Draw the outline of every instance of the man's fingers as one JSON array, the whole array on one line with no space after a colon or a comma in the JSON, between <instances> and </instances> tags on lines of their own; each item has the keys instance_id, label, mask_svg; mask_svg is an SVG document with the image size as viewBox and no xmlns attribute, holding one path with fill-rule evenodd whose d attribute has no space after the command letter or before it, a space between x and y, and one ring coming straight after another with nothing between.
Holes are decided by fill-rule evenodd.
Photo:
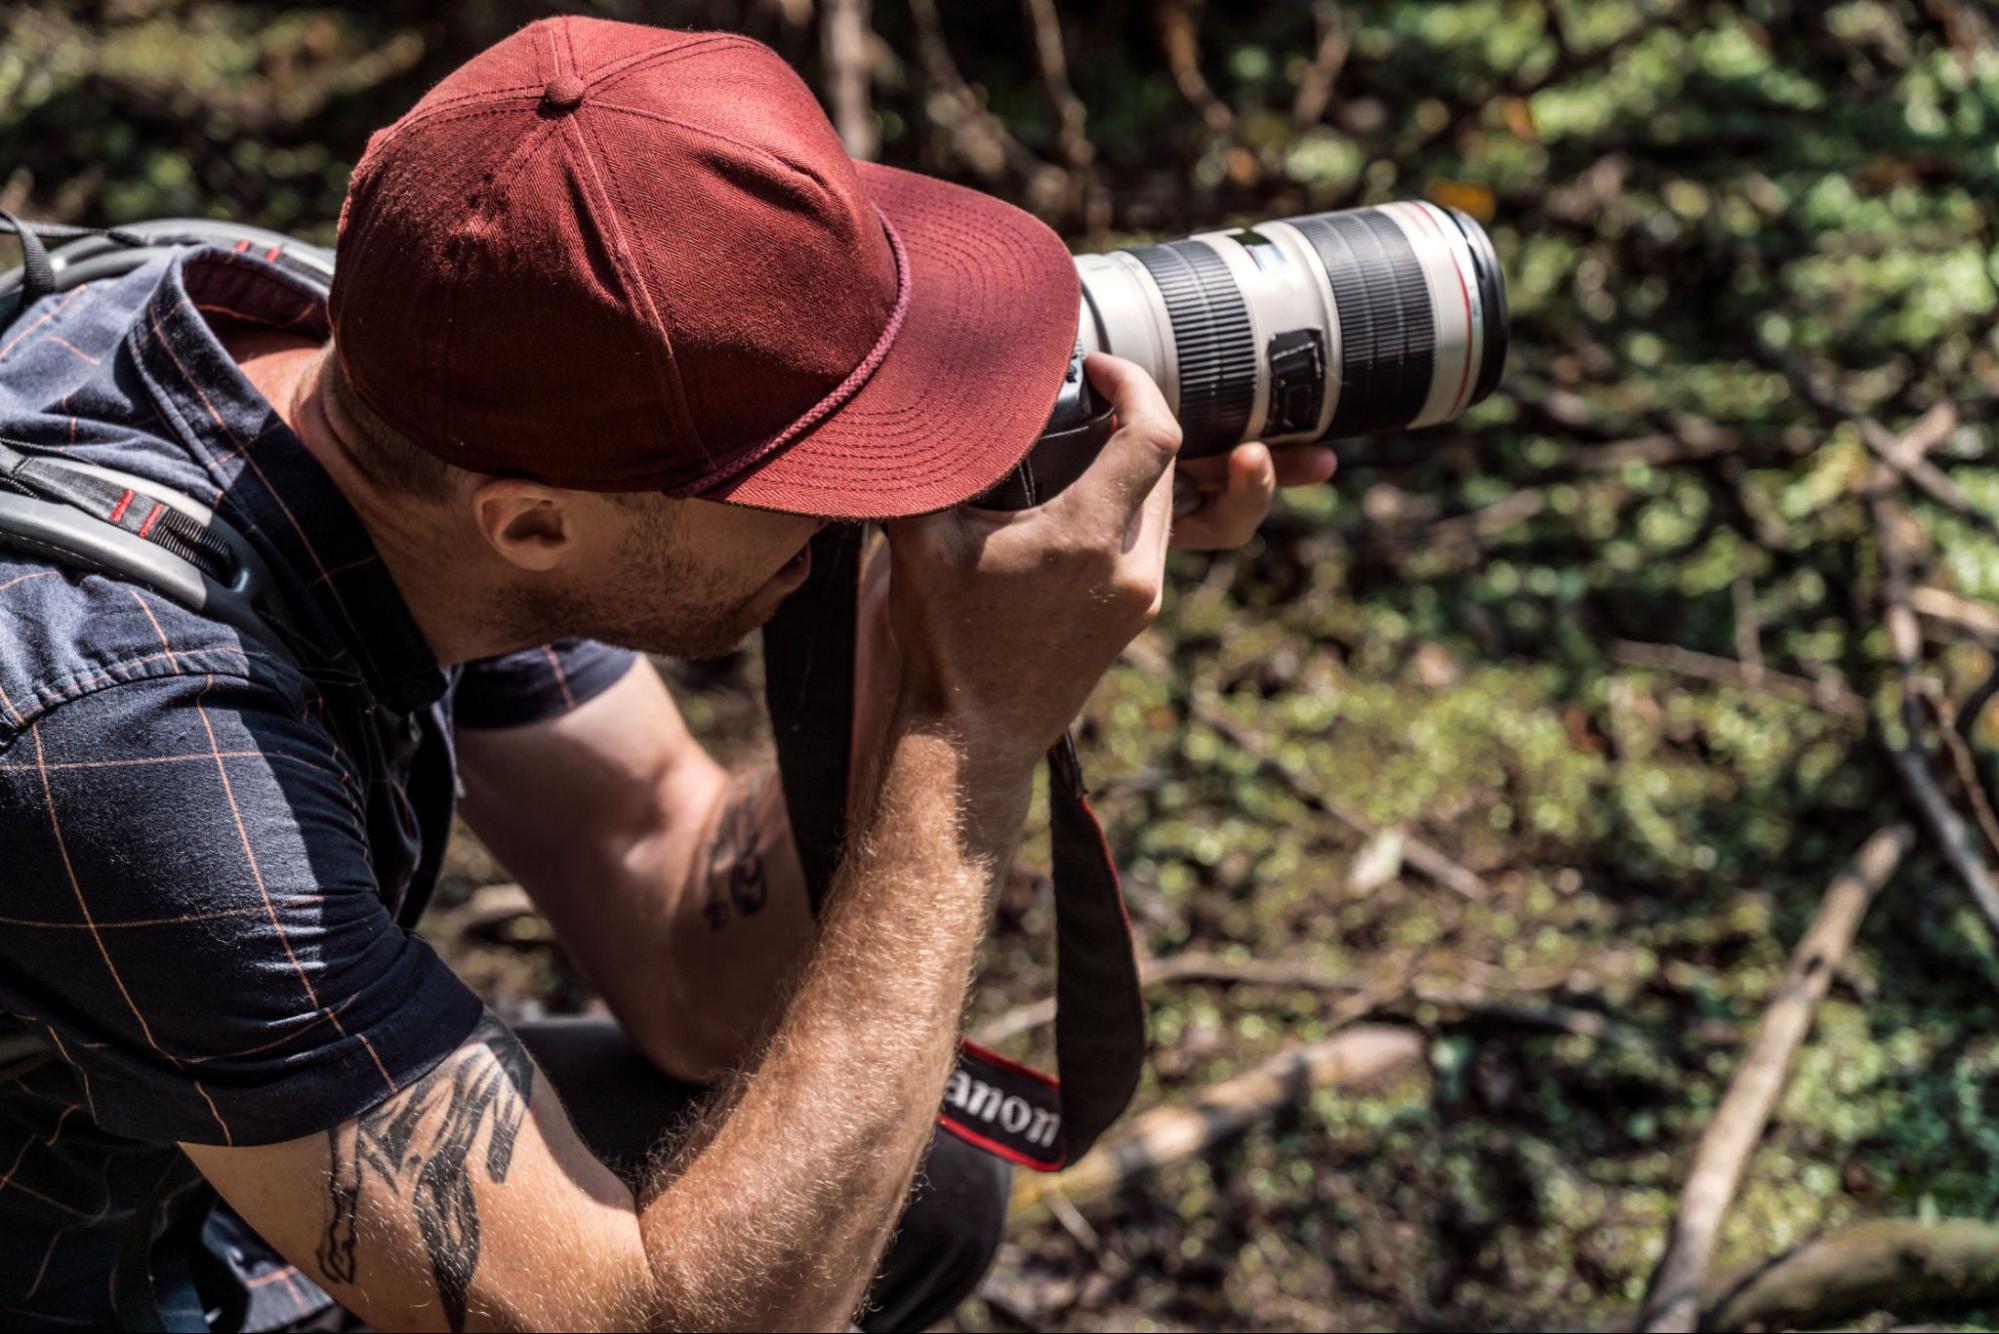
<instances>
[{"instance_id":1,"label":"man's fingers","mask_svg":"<svg viewBox=\"0 0 1999 1334\"><path fill-rule=\"evenodd\" d=\"M1336 470L1336 456L1330 447L1318 444L1268 445L1276 476L1276 486L1283 487L1320 484L1330 479ZM1204 491L1221 491L1229 480L1230 455L1213 455L1197 458L1184 458L1177 461L1176 471Z\"/></svg>"},{"instance_id":2,"label":"man's fingers","mask_svg":"<svg viewBox=\"0 0 1999 1334\"><path fill-rule=\"evenodd\" d=\"M1177 519L1172 536L1173 546L1201 549L1233 548L1248 541L1267 514L1279 481L1270 450L1258 442L1239 446L1222 459L1227 473L1218 489L1210 491L1198 509Z\"/></svg>"},{"instance_id":3,"label":"man's fingers","mask_svg":"<svg viewBox=\"0 0 1999 1334\"><path fill-rule=\"evenodd\" d=\"M1147 599L1147 617L1156 616L1163 597L1165 560L1175 522L1173 514L1174 491L1171 468L1159 478L1132 519L1120 564L1124 572L1123 581L1135 591L1142 589Z\"/></svg>"},{"instance_id":4,"label":"man's fingers","mask_svg":"<svg viewBox=\"0 0 1999 1334\"><path fill-rule=\"evenodd\" d=\"M1151 493L1178 452L1182 434L1155 382L1140 367L1128 361L1097 352L1085 360L1085 371L1095 389L1111 401L1119 427L1086 472L1064 493L1073 505L1095 511L1121 532Z\"/></svg>"},{"instance_id":5,"label":"man's fingers","mask_svg":"<svg viewBox=\"0 0 1999 1334\"><path fill-rule=\"evenodd\" d=\"M1323 445L1308 444L1275 447L1271 450L1277 486L1283 487L1321 484L1331 479L1337 469L1337 457L1331 448Z\"/></svg>"}]
</instances>

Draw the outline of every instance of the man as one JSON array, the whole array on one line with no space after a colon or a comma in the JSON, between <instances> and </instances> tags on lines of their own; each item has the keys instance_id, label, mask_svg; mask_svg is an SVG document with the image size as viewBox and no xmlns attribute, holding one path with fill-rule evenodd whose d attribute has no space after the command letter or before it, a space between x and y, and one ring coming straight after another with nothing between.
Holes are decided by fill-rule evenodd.
<instances>
[{"instance_id":1,"label":"man","mask_svg":"<svg viewBox=\"0 0 1999 1334\"><path fill-rule=\"evenodd\" d=\"M41 303L0 340L0 434L197 496L249 536L327 660L295 667L245 635L131 584L0 550L0 1036L45 1038L0 1087L0 1310L18 1326L269 1327L337 1303L377 1328L814 1327L928 1325L971 1289L996 1245L1006 1177L993 1161L932 1131L978 938L1024 813L1033 765L1159 601L1178 431L1143 373L1107 357L1088 367L1121 426L1088 475L1041 509L1005 516L954 509L1004 476L1035 438L1068 361L1078 297L1069 257L1045 227L982 195L847 159L809 92L773 54L745 39L565 18L534 25L470 61L372 142L349 191L330 303L252 255L203 250ZM641 651L712 656L760 625L809 572L808 540L829 520L890 519L872 582L851 841L815 924L776 783L729 777L694 744ZM619 1021L510 1032L408 930L435 873L458 789L458 808L533 896ZM1278 484L1325 479L1330 454L1249 447L1194 473L1210 495L1174 540L1225 546L1247 538Z\"/></svg>"}]
</instances>

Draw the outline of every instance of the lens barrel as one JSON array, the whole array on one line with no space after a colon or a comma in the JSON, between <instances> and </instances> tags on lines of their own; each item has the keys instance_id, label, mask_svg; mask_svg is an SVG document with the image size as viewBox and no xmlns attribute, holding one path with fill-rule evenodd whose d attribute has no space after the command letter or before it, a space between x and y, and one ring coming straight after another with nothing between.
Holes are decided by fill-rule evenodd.
<instances>
[{"instance_id":1,"label":"lens barrel","mask_svg":"<svg viewBox=\"0 0 1999 1334\"><path fill-rule=\"evenodd\" d=\"M1097 256L1077 257L1084 293L1080 344L1133 359L1153 373L1180 419L1188 455L1218 453L1248 438L1285 442L1336 439L1428 425L1456 418L1498 384L1508 339L1504 283L1489 239L1475 219L1425 202L1408 202L1280 220Z\"/></svg>"},{"instance_id":2,"label":"lens barrel","mask_svg":"<svg viewBox=\"0 0 1999 1334\"><path fill-rule=\"evenodd\" d=\"M1142 264L1157 286L1173 331L1179 371L1178 417L1186 443L1206 446L1233 444L1243 439L1254 404L1257 374L1257 349L1248 308L1224 261L1214 249L1195 240L1135 248L1128 252Z\"/></svg>"}]
</instances>

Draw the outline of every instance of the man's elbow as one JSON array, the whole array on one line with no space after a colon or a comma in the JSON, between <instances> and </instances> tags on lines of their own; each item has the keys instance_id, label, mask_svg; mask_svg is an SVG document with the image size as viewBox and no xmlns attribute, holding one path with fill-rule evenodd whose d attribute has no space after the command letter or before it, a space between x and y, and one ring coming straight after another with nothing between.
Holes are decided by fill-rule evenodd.
<instances>
[{"instance_id":1,"label":"man's elbow","mask_svg":"<svg viewBox=\"0 0 1999 1334\"><path fill-rule=\"evenodd\" d=\"M673 1005L652 1007L644 1014L621 1018L630 1041L652 1066L683 1082L702 1085L717 1085L752 1059L762 1031L761 1023L746 1023L739 1018L703 1012L693 997L677 996Z\"/></svg>"}]
</instances>

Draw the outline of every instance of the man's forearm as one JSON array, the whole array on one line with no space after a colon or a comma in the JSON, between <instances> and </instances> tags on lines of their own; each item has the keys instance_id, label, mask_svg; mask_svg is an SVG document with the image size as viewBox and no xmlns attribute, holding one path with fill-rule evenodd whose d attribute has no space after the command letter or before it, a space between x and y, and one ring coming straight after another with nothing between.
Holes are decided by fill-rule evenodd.
<instances>
[{"instance_id":1,"label":"man's forearm","mask_svg":"<svg viewBox=\"0 0 1999 1334\"><path fill-rule=\"evenodd\" d=\"M888 751L871 809L865 809L828 897L818 939L762 1056L717 1096L684 1146L663 1168L642 1213L642 1229L656 1277L660 1315L669 1324L714 1327L838 1326L850 1317L866 1289L934 1126L976 947L988 912L994 879L1017 833L1027 797L1024 779L982 786L953 740L939 731L903 731Z\"/></svg>"},{"instance_id":2,"label":"man's forearm","mask_svg":"<svg viewBox=\"0 0 1999 1334\"><path fill-rule=\"evenodd\" d=\"M621 1021L659 1065L686 1079L714 1083L736 1070L753 1054L756 1041L768 1032L816 934L803 868L798 858L776 769L767 763L732 776L718 792L699 839L663 873L671 882L664 901L677 905L664 922L664 966L645 970L668 988L673 1003L661 1006L656 982L634 1005L628 996L619 1007Z\"/></svg>"}]
</instances>

